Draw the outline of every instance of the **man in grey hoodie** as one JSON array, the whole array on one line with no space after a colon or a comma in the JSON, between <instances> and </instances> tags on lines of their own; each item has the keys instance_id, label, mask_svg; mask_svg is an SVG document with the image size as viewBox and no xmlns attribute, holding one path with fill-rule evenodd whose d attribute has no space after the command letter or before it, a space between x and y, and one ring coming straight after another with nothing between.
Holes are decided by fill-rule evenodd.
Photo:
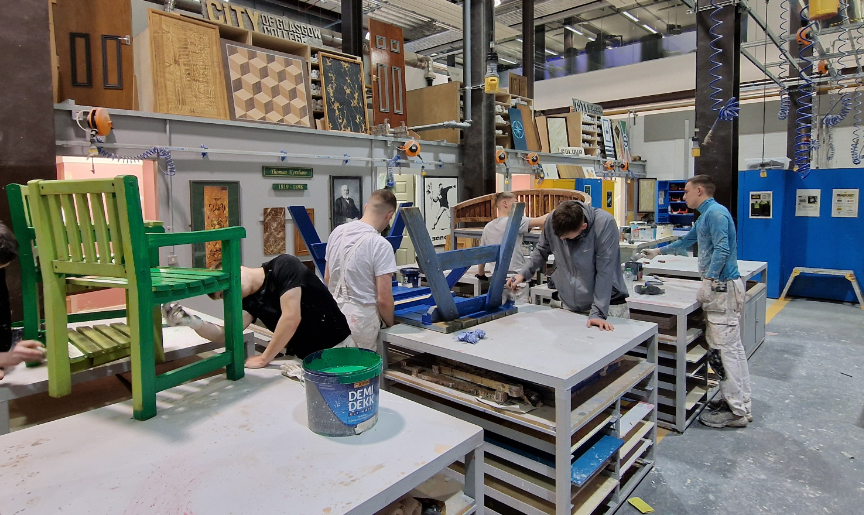
<instances>
[{"instance_id":1,"label":"man in grey hoodie","mask_svg":"<svg viewBox=\"0 0 864 515\"><path fill-rule=\"evenodd\" d=\"M607 321L607 317L630 318L626 300L628 296L620 264L619 231L613 216L599 208L593 208L578 201L565 201L560 204L546 220L538 244L520 274L510 280L507 285L512 289L533 275L547 260L549 254L554 254L556 259L556 269L552 276L564 308L588 315L587 327L595 326L603 330L614 330L614 326Z\"/></svg>"}]
</instances>

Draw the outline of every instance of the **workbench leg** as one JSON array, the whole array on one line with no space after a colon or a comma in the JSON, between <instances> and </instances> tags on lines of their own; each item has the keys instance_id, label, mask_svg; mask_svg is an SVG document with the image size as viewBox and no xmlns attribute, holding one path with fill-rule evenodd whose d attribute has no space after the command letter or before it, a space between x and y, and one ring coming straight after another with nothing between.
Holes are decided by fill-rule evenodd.
<instances>
[{"instance_id":1,"label":"workbench leg","mask_svg":"<svg viewBox=\"0 0 864 515\"><path fill-rule=\"evenodd\" d=\"M244 341L245 353L246 358L252 357L256 355L256 337L252 334L247 334Z\"/></svg>"},{"instance_id":2,"label":"workbench leg","mask_svg":"<svg viewBox=\"0 0 864 515\"><path fill-rule=\"evenodd\" d=\"M657 442L657 429L659 405L658 400L658 371L656 367L652 374L652 380L648 390L648 397L647 401L655 406L651 419L654 425L650 433L653 444L648 455L648 460L654 461L655 453ZM647 360L657 365L658 361L658 338L655 334L647 343Z\"/></svg>"},{"instance_id":3,"label":"workbench leg","mask_svg":"<svg viewBox=\"0 0 864 515\"><path fill-rule=\"evenodd\" d=\"M678 315L677 322L676 359L675 411L676 415L674 425L678 432L684 432L687 425L686 400L687 392L687 360L686 356L687 352L687 315Z\"/></svg>"},{"instance_id":4,"label":"workbench leg","mask_svg":"<svg viewBox=\"0 0 864 515\"><path fill-rule=\"evenodd\" d=\"M0 402L0 435L8 434L11 430L10 423L9 403L8 400Z\"/></svg>"},{"instance_id":5,"label":"workbench leg","mask_svg":"<svg viewBox=\"0 0 864 515\"><path fill-rule=\"evenodd\" d=\"M465 478L464 493L475 500L476 509L475 514L482 515L485 513L484 506L484 452L483 445L465 455Z\"/></svg>"},{"instance_id":6,"label":"workbench leg","mask_svg":"<svg viewBox=\"0 0 864 515\"><path fill-rule=\"evenodd\" d=\"M790 288L793 281L799 274L800 272L798 267L796 267L791 274L779 299L777 300L781 300L785 299L787 293Z\"/></svg>"},{"instance_id":7,"label":"workbench leg","mask_svg":"<svg viewBox=\"0 0 864 515\"><path fill-rule=\"evenodd\" d=\"M557 388L555 392L556 412L556 438L555 449L556 479L555 483L556 489L556 515L571 515L571 392L569 388Z\"/></svg>"}]
</instances>

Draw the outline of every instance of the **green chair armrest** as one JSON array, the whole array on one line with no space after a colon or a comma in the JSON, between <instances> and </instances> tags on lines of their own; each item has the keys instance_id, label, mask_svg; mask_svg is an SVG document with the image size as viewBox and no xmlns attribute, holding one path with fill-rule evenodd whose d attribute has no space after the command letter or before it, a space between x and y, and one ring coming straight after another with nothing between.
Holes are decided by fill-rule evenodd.
<instances>
[{"instance_id":1,"label":"green chair armrest","mask_svg":"<svg viewBox=\"0 0 864 515\"><path fill-rule=\"evenodd\" d=\"M144 226L145 228L158 227L163 227L164 223L160 220L145 220L144 222Z\"/></svg>"},{"instance_id":2,"label":"green chair armrest","mask_svg":"<svg viewBox=\"0 0 864 515\"><path fill-rule=\"evenodd\" d=\"M201 243L216 241L240 240L246 237L246 232L244 227L229 227L225 228L177 233L151 234L146 234L148 241L148 247L162 247L174 245L179 245Z\"/></svg>"}]
</instances>

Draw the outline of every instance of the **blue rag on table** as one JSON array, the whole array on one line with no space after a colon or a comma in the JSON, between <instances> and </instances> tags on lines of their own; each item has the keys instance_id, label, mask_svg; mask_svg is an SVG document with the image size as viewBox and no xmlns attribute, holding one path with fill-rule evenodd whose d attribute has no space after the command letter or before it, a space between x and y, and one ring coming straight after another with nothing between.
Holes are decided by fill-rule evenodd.
<instances>
[{"instance_id":1,"label":"blue rag on table","mask_svg":"<svg viewBox=\"0 0 864 515\"><path fill-rule=\"evenodd\" d=\"M462 331L457 334L457 339L460 341L472 344L476 344L479 340L485 338L486 334L484 330L479 329L472 331Z\"/></svg>"}]
</instances>

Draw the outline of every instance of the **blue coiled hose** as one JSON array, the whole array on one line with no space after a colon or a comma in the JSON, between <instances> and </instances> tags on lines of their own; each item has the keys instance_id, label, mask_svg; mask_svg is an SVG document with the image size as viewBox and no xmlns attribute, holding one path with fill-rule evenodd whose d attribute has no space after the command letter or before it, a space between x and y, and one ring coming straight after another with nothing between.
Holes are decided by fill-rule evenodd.
<instances>
[{"instance_id":1,"label":"blue coiled hose","mask_svg":"<svg viewBox=\"0 0 864 515\"><path fill-rule=\"evenodd\" d=\"M165 159L166 167L165 175L174 176L176 172L171 153L167 150L161 147L153 147L136 156L127 156L115 154L108 151L101 147L96 147L100 156L120 161L136 161L150 159L158 156ZM104 143L101 139L97 138L97 143Z\"/></svg>"},{"instance_id":2,"label":"blue coiled hose","mask_svg":"<svg viewBox=\"0 0 864 515\"><path fill-rule=\"evenodd\" d=\"M790 114L791 108L791 99L787 89L783 89L780 96L780 109L778 113L778 119L782 120L786 120Z\"/></svg>"},{"instance_id":3,"label":"blue coiled hose","mask_svg":"<svg viewBox=\"0 0 864 515\"><path fill-rule=\"evenodd\" d=\"M800 93L794 150L795 162L798 172L805 178L809 175L811 167L810 160L812 145L812 101L814 86L811 76L814 61L806 56L813 47L813 40L809 37L815 23L809 20L809 7L805 7L801 12L802 24L806 21L807 25L801 29L801 38L808 43L799 50L799 58L806 63L799 72L804 83L799 89Z\"/></svg>"},{"instance_id":4,"label":"blue coiled hose","mask_svg":"<svg viewBox=\"0 0 864 515\"><path fill-rule=\"evenodd\" d=\"M710 144L712 134L716 126L719 121L730 121L738 117L739 113L739 105L737 97L732 97L724 103L720 95L723 89L716 84L723 79L719 71L722 65L718 59L723 51L719 44L724 37L717 32L723 21L715 17L722 11L722 6L718 5L715 0L711 0L712 11L709 17L713 23L709 31L712 38L709 46L712 51L709 60L712 65L708 73L713 79L708 83L713 92L708 96L712 102L712 111L717 112L718 116L708 133L703 140L703 144Z\"/></svg>"},{"instance_id":5,"label":"blue coiled hose","mask_svg":"<svg viewBox=\"0 0 864 515\"><path fill-rule=\"evenodd\" d=\"M851 148L851 154L852 160L855 165L860 165L862 161L859 151L862 127L861 126L862 119L861 112L862 101L861 100L861 91L856 90L854 97L855 110L853 128L854 126Z\"/></svg>"}]
</instances>

